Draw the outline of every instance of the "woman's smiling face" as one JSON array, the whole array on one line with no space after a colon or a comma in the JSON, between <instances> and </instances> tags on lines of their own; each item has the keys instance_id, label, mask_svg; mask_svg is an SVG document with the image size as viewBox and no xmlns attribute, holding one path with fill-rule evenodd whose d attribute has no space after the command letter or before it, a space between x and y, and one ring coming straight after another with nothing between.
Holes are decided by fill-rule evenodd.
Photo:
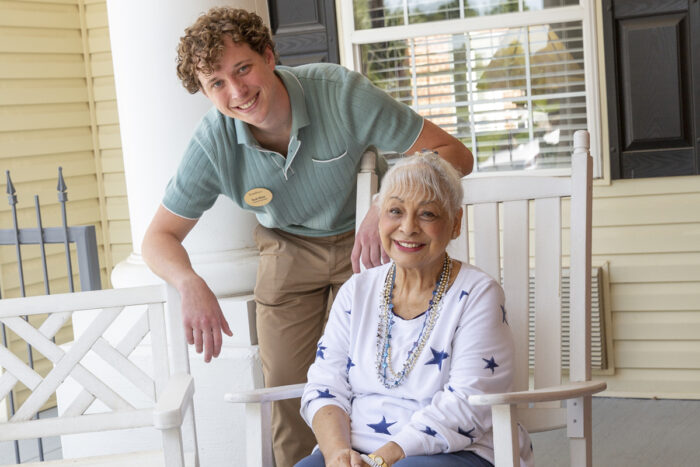
<instances>
[{"instance_id":1,"label":"woman's smiling face","mask_svg":"<svg viewBox=\"0 0 700 467\"><path fill-rule=\"evenodd\" d=\"M451 220L446 211L436 199L423 199L419 196L414 196L410 194L393 192L386 195L380 212L379 229L382 245L386 252L399 267L431 270L442 265L446 248L450 240L457 237L461 224L461 211Z\"/></svg>"}]
</instances>

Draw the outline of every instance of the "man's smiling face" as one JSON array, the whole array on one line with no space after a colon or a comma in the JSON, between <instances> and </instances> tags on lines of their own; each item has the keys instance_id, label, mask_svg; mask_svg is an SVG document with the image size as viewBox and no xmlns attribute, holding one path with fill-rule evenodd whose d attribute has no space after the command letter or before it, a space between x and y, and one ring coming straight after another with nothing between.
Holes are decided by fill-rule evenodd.
<instances>
[{"instance_id":1,"label":"man's smiling face","mask_svg":"<svg viewBox=\"0 0 700 467\"><path fill-rule=\"evenodd\" d=\"M215 70L210 75L199 71L198 75L202 90L206 96L210 99L221 113L262 129L266 129L266 122L271 123L271 114L274 109L273 105L274 97L282 84L274 72L275 65L273 52L268 47L262 55L252 50L248 44L242 43L234 43L229 37L224 40L224 50Z\"/></svg>"}]
</instances>

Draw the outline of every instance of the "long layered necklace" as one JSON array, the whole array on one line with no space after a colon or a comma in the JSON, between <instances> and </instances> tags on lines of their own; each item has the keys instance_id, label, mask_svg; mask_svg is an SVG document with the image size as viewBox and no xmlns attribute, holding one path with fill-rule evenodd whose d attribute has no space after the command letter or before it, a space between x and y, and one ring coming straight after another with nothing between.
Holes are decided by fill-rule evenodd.
<instances>
[{"instance_id":1,"label":"long layered necklace","mask_svg":"<svg viewBox=\"0 0 700 467\"><path fill-rule=\"evenodd\" d=\"M392 302L396 275L396 264L392 264L385 279L382 303L380 307L380 313L377 336L377 354L376 367L379 380L388 389L397 387L404 381L413 368L428 340L437 320L441 308L443 296L449 283L452 266L450 258L446 253L441 274L433 291L420 333L408 353L407 357L398 373L394 371L392 361L391 332L395 322L393 310L394 306Z\"/></svg>"}]
</instances>

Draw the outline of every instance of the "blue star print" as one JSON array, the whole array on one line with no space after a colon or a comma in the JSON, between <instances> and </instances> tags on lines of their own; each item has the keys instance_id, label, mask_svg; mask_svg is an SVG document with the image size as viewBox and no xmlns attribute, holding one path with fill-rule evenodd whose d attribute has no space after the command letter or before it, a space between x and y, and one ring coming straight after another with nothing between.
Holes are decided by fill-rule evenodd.
<instances>
[{"instance_id":1,"label":"blue star print","mask_svg":"<svg viewBox=\"0 0 700 467\"><path fill-rule=\"evenodd\" d=\"M345 313L349 315L351 314L351 310L346 310Z\"/></svg>"},{"instance_id":2,"label":"blue star print","mask_svg":"<svg viewBox=\"0 0 700 467\"><path fill-rule=\"evenodd\" d=\"M317 346L317 349L316 356L322 359L325 359L324 352L324 350L328 347L323 346L320 342Z\"/></svg>"},{"instance_id":3,"label":"blue star print","mask_svg":"<svg viewBox=\"0 0 700 467\"><path fill-rule=\"evenodd\" d=\"M470 440L470 444L473 443L474 439L474 437L471 433L476 429L474 428L473 428L467 431L465 431L460 427L458 427L458 433L462 435L463 436L468 437Z\"/></svg>"},{"instance_id":4,"label":"blue star print","mask_svg":"<svg viewBox=\"0 0 700 467\"><path fill-rule=\"evenodd\" d=\"M329 389L324 390L326 391L316 390L318 393L317 399L325 398L335 398L336 396L331 394Z\"/></svg>"},{"instance_id":5,"label":"blue star print","mask_svg":"<svg viewBox=\"0 0 700 467\"><path fill-rule=\"evenodd\" d=\"M470 294L467 291L463 290L462 290L460 294L459 301L461 301L461 300L464 296L468 296Z\"/></svg>"},{"instance_id":6,"label":"blue star print","mask_svg":"<svg viewBox=\"0 0 700 467\"><path fill-rule=\"evenodd\" d=\"M454 392L455 391L454 388L453 388L449 385L448 384L448 389L450 392Z\"/></svg>"},{"instance_id":7,"label":"blue star print","mask_svg":"<svg viewBox=\"0 0 700 467\"><path fill-rule=\"evenodd\" d=\"M432 427L426 426L424 430L421 431L433 437L437 436L435 435L438 433L431 428Z\"/></svg>"},{"instance_id":8,"label":"blue star print","mask_svg":"<svg viewBox=\"0 0 700 467\"><path fill-rule=\"evenodd\" d=\"M506 316L506 311L503 305L500 305L500 306L502 313L502 322L508 324L508 322Z\"/></svg>"},{"instance_id":9,"label":"blue star print","mask_svg":"<svg viewBox=\"0 0 700 467\"><path fill-rule=\"evenodd\" d=\"M387 422L384 416L383 415L381 422L379 422L375 424L366 424L376 432L374 433L381 433L389 435L391 435L391 434L388 430L388 428L392 425L396 423L397 422Z\"/></svg>"},{"instance_id":10,"label":"blue star print","mask_svg":"<svg viewBox=\"0 0 700 467\"><path fill-rule=\"evenodd\" d=\"M352 361L350 357L348 357L346 367L346 371L350 372L349 371L351 367L356 366Z\"/></svg>"},{"instance_id":11,"label":"blue star print","mask_svg":"<svg viewBox=\"0 0 700 467\"><path fill-rule=\"evenodd\" d=\"M431 347L431 351L433 355L433 356L432 360L428 361L425 365L435 364L437 365L439 370L441 370L442 361L448 357L449 357L449 354L445 352L436 350Z\"/></svg>"},{"instance_id":12,"label":"blue star print","mask_svg":"<svg viewBox=\"0 0 700 467\"><path fill-rule=\"evenodd\" d=\"M492 371L492 375L494 372L496 367L500 367L499 366L495 361L494 357L493 356L489 359L482 358L486 363L486 367L485 365L484 369L489 369Z\"/></svg>"}]
</instances>

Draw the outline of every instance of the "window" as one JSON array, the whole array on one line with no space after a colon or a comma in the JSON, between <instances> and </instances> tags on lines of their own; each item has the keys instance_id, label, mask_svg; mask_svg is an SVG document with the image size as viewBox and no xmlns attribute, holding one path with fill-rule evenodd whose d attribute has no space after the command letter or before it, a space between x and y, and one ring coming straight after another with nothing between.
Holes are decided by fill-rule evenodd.
<instances>
[{"instance_id":1,"label":"window","mask_svg":"<svg viewBox=\"0 0 700 467\"><path fill-rule=\"evenodd\" d=\"M576 130L589 128L593 148L597 148L598 96L594 38L593 6L590 1L564 0L355 0L343 3L345 56L354 58L350 66L368 76L376 85L454 135L472 150L476 159L475 172L526 170L569 171L573 135Z\"/></svg>"}]
</instances>

